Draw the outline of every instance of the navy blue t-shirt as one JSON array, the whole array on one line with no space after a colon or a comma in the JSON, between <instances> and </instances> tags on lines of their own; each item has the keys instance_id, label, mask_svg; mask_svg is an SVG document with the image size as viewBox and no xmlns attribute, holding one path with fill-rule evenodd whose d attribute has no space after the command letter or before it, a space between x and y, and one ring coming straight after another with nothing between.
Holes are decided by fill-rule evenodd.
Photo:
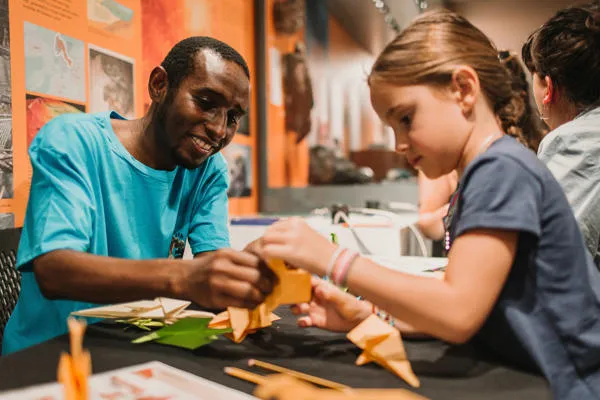
<instances>
[{"instance_id":1,"label":"navy blue t-shirt","mask_svg":"<svg viewBox=\"0 0 600 400\"><path fill-rule=\"evenodd\" d=\"M536 158L535 154L507 135L493 143L486 152L476 158L466 169L459 183L458 203L450 225L451 240L473 229L495 229L519 232L516 254L511 270L497 302L475 340L515 363L534 366L546 376L556 399L580 399L600 398L600 305L598 293L600 289L600 276L586 247L572 210L560 186L545 166Z\"/></svg>"}]
</instances>

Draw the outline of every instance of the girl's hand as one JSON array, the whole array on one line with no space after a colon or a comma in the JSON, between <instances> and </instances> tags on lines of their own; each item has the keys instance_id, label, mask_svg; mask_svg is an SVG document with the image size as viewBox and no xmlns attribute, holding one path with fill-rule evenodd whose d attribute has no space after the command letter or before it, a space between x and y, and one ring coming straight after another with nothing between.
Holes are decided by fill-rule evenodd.
<instances>
[{"instance_id":1,"label":"girl's hand","mask_svg":"<svg viewBox=\"0 0 600 400\"><path fill-rule=\"evenodd\" d=\"M305 303L292 306L292 312L297 315L303 315L297 319L298 326L303 327L317 327L323 329L339 332L347 332L351 330L370 315L372 306L367 302L359 300L353 296L340 290L339 288L319 278L313 277L312 281L313 289L313 297L310 303Z\"/></svg>"},{"instance_id":2,"label":"girl's hand","mask_svg":"<svg viewBox=\"0 0 600 400\"><path fill-rule=\"evenodd\" d=\"M277 258L282 260L295 267L302 268L321 276L325 275L328 262L335 251L336 246L331 243L323 236L311 228L305 221L300 218L290 218L275 223L267 229L261 240L261 256L268 258Z\"/></svg>"}]
</instances>

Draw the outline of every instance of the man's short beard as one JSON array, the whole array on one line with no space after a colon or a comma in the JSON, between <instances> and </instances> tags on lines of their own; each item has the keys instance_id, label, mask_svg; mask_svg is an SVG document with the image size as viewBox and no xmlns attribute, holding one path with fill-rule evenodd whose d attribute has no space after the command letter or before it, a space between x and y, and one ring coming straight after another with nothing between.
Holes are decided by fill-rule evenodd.
<instances>
[{"instance_id":1,"label":"man's short beard","mask_svg":"<svg viewBox=\"0 0 600 400\"><path fill-rule=\"evenodd\" d=\"M188 164L178 153L175 147L170 144L169 137L169 133L167 132L166 123L168 112L173 103L177 89L169 89L163 103L158 105L155 116L155 122L157 126L157 138L159 146L166 149L170 152L170 156L177 166L181 166L189 170L197 169L197 166Z\"/></svg>"}]
</instances>

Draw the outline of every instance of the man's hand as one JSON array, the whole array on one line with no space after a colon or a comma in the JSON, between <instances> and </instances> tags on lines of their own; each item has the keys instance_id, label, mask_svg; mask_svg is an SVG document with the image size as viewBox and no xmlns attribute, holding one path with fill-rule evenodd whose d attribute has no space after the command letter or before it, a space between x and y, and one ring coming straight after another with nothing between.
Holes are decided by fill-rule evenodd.
<instances>
[{"instance_id":1,"label":"man's hand","mask_svg":"<svg viewBox=\"0 0 600 400\"><path fill-rule=\"evenodd\" d=\"M271 270L256 255L246 252L241 252L230 249L222 249L194 259L191 265L187 265L182 268L182 273L178 280L177 287L181 298L187 299L207 308L217 308L236 307L253 309L261 303L272 292L275 277Z\"/></svg>"}]
</instances>

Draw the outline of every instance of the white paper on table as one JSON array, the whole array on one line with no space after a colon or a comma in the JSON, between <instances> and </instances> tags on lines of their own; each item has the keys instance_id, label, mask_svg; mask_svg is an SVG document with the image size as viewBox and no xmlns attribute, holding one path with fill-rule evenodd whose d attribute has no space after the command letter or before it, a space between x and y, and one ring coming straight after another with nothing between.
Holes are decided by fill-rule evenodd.
<instances>
[{"instance_id":1,"label":"white paper on table","mask_svg":"<svg viewBox=\"0 0 600 400\"><path fill-rule=\"evenodd\" d=\"M145 398L169 398L169 400L197 399L204 400L228 399L237 400L244 400L255 399L254 397L225 386L172 367L157 361L151 362L94 375L89 378L89 400L100 400L110 398L116 398L123 400ZM62 385L58 383L50 383L12 391L0 393L0 400L59 400L64 398Z\"/></svg>"}]
</instances>

